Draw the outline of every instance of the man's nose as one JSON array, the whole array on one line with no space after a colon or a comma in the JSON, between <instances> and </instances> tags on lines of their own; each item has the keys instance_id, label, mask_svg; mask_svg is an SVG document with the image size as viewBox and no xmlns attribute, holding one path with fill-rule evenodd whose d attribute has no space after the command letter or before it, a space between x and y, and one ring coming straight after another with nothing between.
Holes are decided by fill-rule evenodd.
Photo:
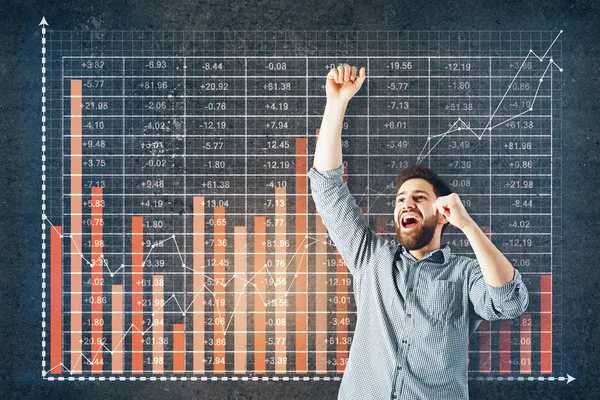
<instances>
[{"instance_id":1,"label":"man's nose","mask_svg":"<svg viewBox=\"0 0 600 400\"><path fill-rule=\"evenodd\" d=\"M406 209L410 208L414 208L414 200L411 199L413 198L407 198L404 202L403 208L407 208Z\"/></svg>"}]
</instances>

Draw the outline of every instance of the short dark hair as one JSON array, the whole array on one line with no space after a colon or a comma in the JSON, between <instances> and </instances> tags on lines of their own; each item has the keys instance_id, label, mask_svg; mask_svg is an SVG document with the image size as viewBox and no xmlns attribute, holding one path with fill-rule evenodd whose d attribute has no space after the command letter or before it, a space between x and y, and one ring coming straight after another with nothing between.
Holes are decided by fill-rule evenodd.
<instances>
[{"instance_id":1,"label":"short dark hair","mask_svg":"<svg viewBox=\"0 0 600 400\"><path fill-rule=\"evenodd\" d=\"M452 189L438 174L428 167L422 164L414 164L403 169L397 174L396 181L396 195L404 182L410 179L419 178L426 180L432 184L434 192L437 197L448 195L452 193ZM442 228L441 234L443 237L443 234L450 224L446 223Z\"/></svg>"}]
</instances>

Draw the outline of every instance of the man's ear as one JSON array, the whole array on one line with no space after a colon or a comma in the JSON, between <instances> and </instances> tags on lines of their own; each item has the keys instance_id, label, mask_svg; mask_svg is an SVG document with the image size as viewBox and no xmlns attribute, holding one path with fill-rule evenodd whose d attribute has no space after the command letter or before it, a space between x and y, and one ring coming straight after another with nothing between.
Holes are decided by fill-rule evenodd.
<instances>
[{"instance_id":1,"label":"man's ear","mask_svg":"<svg viewBox=\"0 0 600 400\"><path fill-rule=\"evenodd\" d=\"M448 221L446 216L444 214L438 213L438 221L443 223L444 224L448 223L450 221Z\"/></svg>"},{"instance_id":2,"label":"man's ear","mask_svg":"<svg viewBox=\"0 0 600 400\"><path fill-rule=\"evenodd\" d=\"M445 224L449 222L445 214L439 212L434 202L434 215L435 213L438 217L438 222L443 222L441 223Z\"/></svg>"}]
</instances>

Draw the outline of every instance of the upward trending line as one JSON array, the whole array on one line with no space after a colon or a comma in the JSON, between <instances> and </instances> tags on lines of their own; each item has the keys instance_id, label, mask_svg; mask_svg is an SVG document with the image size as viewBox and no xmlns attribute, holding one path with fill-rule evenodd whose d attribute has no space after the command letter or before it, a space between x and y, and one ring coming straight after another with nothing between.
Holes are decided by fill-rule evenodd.
<instances>
[{"instance_id":1,"label":"upward trending line","mask_svg":"<svg viewBox=\"0 0 600 400\"><path fill-rule=\"evenodd\" d=\"M448 130L440 134L429 136L418 157L417 162L423 160L441 141L445 136L452 132L459 131L463 129L470 131L480 140L485 131L491 132L493 128L527 113L533 111L533 107L543 80L551 66L554 65L561 73L564 70L560 67L550 57L548 64L538 82L537 88L532 100L531 104L528 109L520 113L491 126L492 122L502 103L511 89L512 85L519 75L524 65L526 65L528 58L532 55L542 62L556 41L563 31L561 30L550 45L542 57L539 57L531 48L509 85L502 98L499 102L484 128L473 128L459 117L451 126ZM440 139L423 155L429 143L435 137ZM481 130L482 132L479 136L474 130Z\"/></svg>"}]
</instances>

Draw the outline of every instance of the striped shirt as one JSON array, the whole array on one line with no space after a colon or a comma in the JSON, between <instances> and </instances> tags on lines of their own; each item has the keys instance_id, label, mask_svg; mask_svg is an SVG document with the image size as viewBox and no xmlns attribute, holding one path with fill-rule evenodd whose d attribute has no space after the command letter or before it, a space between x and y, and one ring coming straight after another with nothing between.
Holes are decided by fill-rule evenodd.
<instances>
[{"instance_id":1,"label":"striped shirt","mask_svg":"<svg viewBox=\"0 0 600 400\"><path fill-rule=\"evenodd\" d=\"M528 292L519 271L515 269L513 280L500 287L491 286L484 281L477 259L452 254L450 247L445 244L417 261L401 244L394 247L390 241L376 234L369 226L348 187L342 180L343 166L335 170L317 171L312 166L308 173L313 200L330 236L352 275L353 289L357 312L356 324L347 362L338 393L338 399L468 399L468 339L483 320L514 319L525 311L529 302Z\"/></svg>"}]
</instances>

